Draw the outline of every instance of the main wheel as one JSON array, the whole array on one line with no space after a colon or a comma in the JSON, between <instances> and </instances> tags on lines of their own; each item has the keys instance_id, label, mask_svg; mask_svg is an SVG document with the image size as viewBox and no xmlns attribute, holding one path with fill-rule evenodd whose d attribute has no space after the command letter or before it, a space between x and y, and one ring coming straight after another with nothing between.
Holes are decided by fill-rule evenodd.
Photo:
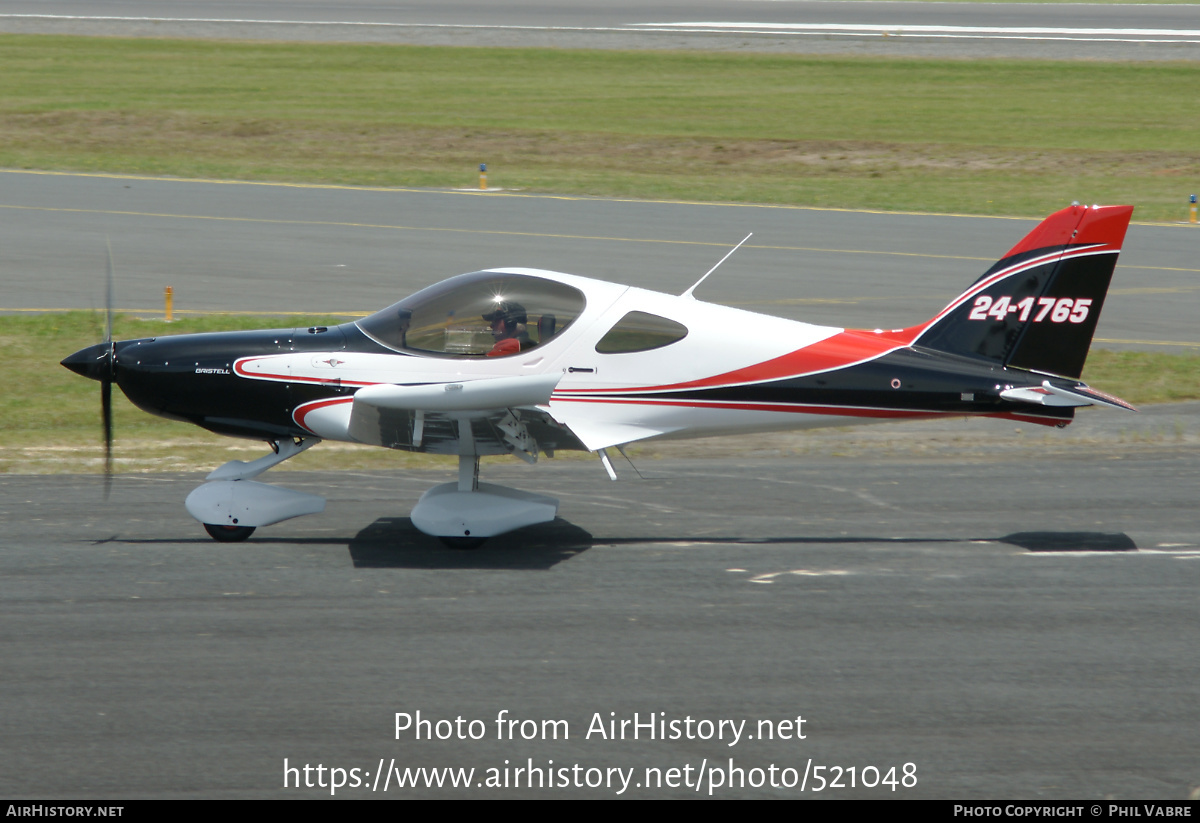
<instances>
[{"instance_id":1,"label":"main wheel","mask_svg":"<svg viewBox=\"0 0 1200 823\"><path fill-rule=\"evenodd\" d=\"M205 529L210 536L217 541L222 542L238 542L243 541L250 537L255 531L255 527L249 527L211 524L203 524Z\"/></svg>"},{"instance_id":2,"label":"main wheel","mask_svg":"<svg viewBox=\"0 0 1200 823\"><path fill-rule=\"evenodd\" d=\"M486 541L487 537L449 536L442 536L438 538L445 546L453 549L464 550L468 550L478 548Z\"/></svg>"}]
</instances>

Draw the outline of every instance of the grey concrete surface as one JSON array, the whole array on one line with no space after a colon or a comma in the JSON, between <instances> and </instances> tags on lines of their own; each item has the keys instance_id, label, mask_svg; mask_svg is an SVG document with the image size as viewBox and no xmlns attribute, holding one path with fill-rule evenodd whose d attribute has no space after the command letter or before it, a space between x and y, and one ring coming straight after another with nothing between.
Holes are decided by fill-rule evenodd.
<instances>
[{"instance_id":1,"label":"grey concrete surface","mask_svg":"<svg viewBox=\"0 0 1200 823\"><path fill-rule=\"evenodd\" d=\"M293 2L289 0L254 0L250 2L169 2L165 0L0 0L0 31L121 36L228 38L409 43L429 45L535 46L561 48L692 49L899 56L1063 58L1121 60L1194 60L1200 53L1200 29L1195 6L1166 5L1018 4L907 2L865 2L717 0L658 0L646 3L621 0L596 5L537 0L502 4L465 0L419 0L415 2Z\"/></svg>"},{"instance_id":2,"label":"grey concrete surface","mask_svg":"<svg viewBox=\"0 0 1200 823\"><path fill-rule=\"evenodd\" d=\"M857 767L915 767L915 787L843 789L718 787L716 797L840 797L1182 799L1200 783L1195 609L1200 553L1194 517L1199 452L1168 443L1123 456L1096 449L1067 456L1026 453L982 459L801 459L653 460L611 484L595 462L485 465L485 479L561 497L560 520L497 539L473 552L454 552L413 531L406 512L421 491L452 472L278 473L279 484L330 495L327 513L266 528L244 545L213 544L183 511L182 500L199 475L121 476L106 503L97 477L0 477L0 734L6 753L0 796L44 798L328 797L312 771L313 788L284 789L284 765L357 768L365 786L342 788L337 797L613 797L615 787L369 790L379 767L475 767L477 783L492 769L537 766L634 769L639 783L650 768L753 768ZM634 718L679 720L805 720L803 740L604 739L587 733L594 720ZM480 740L395 738L395 712L430 720L485 721ZM497 739L496 717L505 710L509 719L567 720L569 739ZM626 797L691 797L693 789L631 787Z\"/></svg>"},{"instance_id":3,"label":"grey concrete surface","mask_svg":"<svg viewBox=\"0 0 1200 823\"><path fill-rule=\"evenodd\" d=\"M755 236L696 291L701 299L824 325L893 329L924 321L957 295L1036 224L1035 220L837 211L784 207L650 202L495 193L295 186L0 171L0 309L102 307L106 238L113 244L118 308L161 311L164 287L173 286L178 310L277 312L371 312L417 289L463 272L500 266L525 266L562 271L680 294L750 231ZM1136 225L1131 228L1096 335L1101 346L1191 352L1200 344L1194 317L1200 231L1191 226ZM503 186L503 169L494 172L493 185Z\"/></svg>"}]
</instances>

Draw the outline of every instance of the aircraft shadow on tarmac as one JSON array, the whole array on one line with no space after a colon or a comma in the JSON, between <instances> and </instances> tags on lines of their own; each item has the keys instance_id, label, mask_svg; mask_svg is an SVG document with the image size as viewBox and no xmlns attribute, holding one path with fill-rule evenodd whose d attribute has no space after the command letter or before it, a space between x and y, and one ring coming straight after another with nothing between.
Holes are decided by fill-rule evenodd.
<instances>
[{"instance_id":1,"label":"aircraft shadow on tarmac","mask_svg":"<svg viewBox=\"0 0 1200 823\"><path fill-rule=\"evenodd\" d=\"M349 551L355 567L434 569L490 569L545 570L586 550L593 545L593 536L583 529L560 518L553 521L490 538L479 549L467 550L446 548L437 538L428 536L417 530L408 517L382 517L361 531L349 541Z\"/></svg>"},{"instance_id":2,"label":"aircraft shadow on tarmac","mask_svg":"<svg viewBox=\"0 0 1200 823\"><path fill-rule=\"evenodd\" d=\"M348 541L339 537L304 538L291 536L274 538L267 534L240 545L252 550L255 544L323 545L347 545L354 567L365 568L547 570L595 546L648 545L728 545L953 544L977 542L1004 543L1033 552L1125 552L1138 550L1134 541L1125 533L1050 531L1019 532L1000 537L965 536L961 537L802 536L751 537L716 536L708 535L595 537L584 529L561 518L488 539L485 545L475 550L453 550L415 528L408 517L380 517ZM124 539L115 534L106 540L91 541L96 545L116 542L144 544L193 542L211 546L206 538L182 541L175 539Z\"/></svg>"},{"instance_id":3,"label":"aircraft shadow on tarmac","mask_svg":"<svg viewBox=\"0 0 1200 823\"><path fill-rule=\"evenodd\" d=\"M1003 537L983 538L907 538L864 536L799 536L756 538L711 536L695 537L595 537L585 530L561 518L489 539L482 548L467 551L447 549L438 541L419 532L407 517L388 517L379 519L358 533L348 544L355 567L509 569L546 570L595 546L683 544L878 544L957 543L981 541L1005 543L1033 552L1112 552L1137 551L1137 546L1129 536L1123 533L1045 531L1015 533Z\"/></svg>"}]
</instances>

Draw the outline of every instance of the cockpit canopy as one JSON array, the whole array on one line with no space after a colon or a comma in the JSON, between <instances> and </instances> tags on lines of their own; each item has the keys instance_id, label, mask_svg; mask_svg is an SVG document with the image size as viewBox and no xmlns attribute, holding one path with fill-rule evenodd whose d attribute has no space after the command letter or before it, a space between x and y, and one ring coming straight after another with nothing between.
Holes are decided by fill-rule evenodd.
<instances>
[{"instance_id":1,"label":"cockpit canopy","mask_svg":"<svg viewBox=\"0 0 1200 823\"><path fill-rule=\"evenodd\" d=\"M422 290L387 308L357 322L358 328L378 342L395 350L434 355L460 357L506 356L542 345L568 327L584 310L586 301L581 290L555 281L532 276L485 271L461 275ZM515 342L506 347L500 345L492 329L502 325Z\"/></svg>"}]
</instances>

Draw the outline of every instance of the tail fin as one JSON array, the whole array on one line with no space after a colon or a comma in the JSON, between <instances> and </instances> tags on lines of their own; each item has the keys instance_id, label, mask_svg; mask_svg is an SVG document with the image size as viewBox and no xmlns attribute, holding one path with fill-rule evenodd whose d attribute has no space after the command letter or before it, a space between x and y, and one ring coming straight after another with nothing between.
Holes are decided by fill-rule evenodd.
<instances>
[{"instance_id":1,"label":"tail fin","mask_svg":"<svg viewBox=\"0 0 1200 823\"><path fill-rule=\"evenodd\" d=\"M911 345L992 361L1001 365L1075 378L1081 374L1133 209L1129 206L1073 206L1049 216L968 289L919 330Z\"/></svg>"}]
</instances>

